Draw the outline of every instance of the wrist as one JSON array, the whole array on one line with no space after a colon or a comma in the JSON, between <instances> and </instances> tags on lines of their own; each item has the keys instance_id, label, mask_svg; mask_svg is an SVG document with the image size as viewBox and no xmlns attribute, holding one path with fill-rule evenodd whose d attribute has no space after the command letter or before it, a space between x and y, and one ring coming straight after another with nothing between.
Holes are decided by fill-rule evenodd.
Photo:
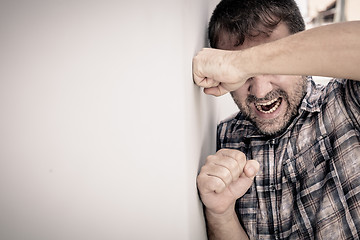
<instances>
[{"instance_id":1,"label":"wrist","mask_svg":"<svg viewBox=\"0 0 360 240\"><path fill-rule=\"evenodd\" d=\"M237 219L237 216L235 210L235 206L233 205L232 204L229 208L224 211L220 213L215 212L210 210L210 209L205 208L205 214L208 221L214 221L220 224L226 224L226 223L235 219Z\"/></svg>"},{"instance_id":2,"label":"wrist","mask_svg":"<svg viewBox=\"0 0 360 240\"><path fill-rule=\"evenodd\" d=\"M243 50L237 51L234 52L234 57L233 55L235 65L238 69L242 69L241 70L244 75L245 80L246 80L257 75L261 75L261 65L259 62L260 60L258 52L256 47L252 47Z\"/></svg>"},{"instance_id":3,"label":"wrist","mask_svg":"<svg viewBox=\"0 0 360 240\"><path fill-rule=\"evenodd\" d=\"M207 226L208 236L210 240L230 240L249 239L246 233L240 224L236 213L234 207L233 207L222 213L215 213L205 208L205 213L207 221Z\"/></svg>"}]
</instances>

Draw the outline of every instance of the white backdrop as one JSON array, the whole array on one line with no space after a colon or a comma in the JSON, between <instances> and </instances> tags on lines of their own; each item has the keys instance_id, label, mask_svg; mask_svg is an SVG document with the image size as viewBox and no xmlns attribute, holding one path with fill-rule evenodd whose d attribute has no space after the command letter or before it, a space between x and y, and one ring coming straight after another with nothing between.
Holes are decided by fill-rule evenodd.
<instances>
[{"instance_id":1,"label":"white backdrop","mask_svg":"<svg viewBox=\"0 0 360 240\"><path fill-rule=\"evenodd\" d=\"M205 45L206 30L209 14L218 1L198 0L136 0L128 1L94 0L1 0L0 8L0 239L12 240L173 239L206 239L203 216L196 189L196 177L199 167L206 155L215 151L215 126L219 119L229 113L218 105L228 97L217 99L202 94L200 89L193 85L191 77L191 60L195 53Z\"/></svg>"}]
</instances>

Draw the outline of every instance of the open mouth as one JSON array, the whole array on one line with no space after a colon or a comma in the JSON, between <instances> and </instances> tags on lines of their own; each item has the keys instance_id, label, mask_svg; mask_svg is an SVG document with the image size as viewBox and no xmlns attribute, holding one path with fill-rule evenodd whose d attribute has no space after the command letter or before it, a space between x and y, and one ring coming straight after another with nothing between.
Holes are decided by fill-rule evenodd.
<instances>
[{"instance_id":1,"label":"open mouth","mask_svg":"<svg viewBox=\"0 0 360 240\"><path fill-rule=\"evenodd\" d=\"M280 105L281 105L282 99L280 96L279 98L271 100L267 102L261 103L255 103L255 105L258 111L268 114L273 112L277 110Z\"/></svg>"}]
</instances>

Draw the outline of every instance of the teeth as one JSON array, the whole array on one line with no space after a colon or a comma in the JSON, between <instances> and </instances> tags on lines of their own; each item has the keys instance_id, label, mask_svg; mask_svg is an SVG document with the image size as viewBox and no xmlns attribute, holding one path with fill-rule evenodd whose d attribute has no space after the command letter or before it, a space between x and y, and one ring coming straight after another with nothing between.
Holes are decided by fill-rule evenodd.
<instances>
[{"instance_id":1,"label":"teeth","mask_svg":"<svg viewBox=\"0 0 360 240\"><path fill-rule=\"evenodd\" d=\"M279 97L278 99L274 99L270 101L263 103L256 103L255 105L256 107L260 112L268 114L273 112L280 106L281 102L280 100L279 102ZM276 102L277 100L277 102L274 106L274 107L267 111L263 110L261 106L265 106L273 104L275 102Z\"/></svg>"},{"instance_id":2,"label":"teeth","mask_svg":"<svg viewBox=\"0 0 360 240\"><path fill-rule=\"evenodd\" d=\"M278 99L274 99L267 102L263 103L256 103L256 106L264 106L269 105L277 101L278 101Z\"/></svg>"}]
</instances>

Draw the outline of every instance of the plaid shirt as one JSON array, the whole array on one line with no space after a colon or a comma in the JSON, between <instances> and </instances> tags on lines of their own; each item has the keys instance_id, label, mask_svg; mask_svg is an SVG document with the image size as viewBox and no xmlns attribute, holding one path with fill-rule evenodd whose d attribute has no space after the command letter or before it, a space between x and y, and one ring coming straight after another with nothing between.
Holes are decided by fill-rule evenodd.
<instances>
[{"instance_id":1,"label":"plaid shirt","mask_svg":"<svg viewBox=\"0 0 360 240\"><path fill-rule=\"evenodd\" d=\"M299 109L299 113L288 128L281 136L274 138L268 138L260 134L254 126L240 112L234 117L220 123L218 127L218 139L217 148L228 148L241 150L250 159L256 159L260 164L260 170L252 186L244 196L236 201L236 210L240 222L251 239L359 239L360 231L360 82L355 81L334 79L326 87L317 85L309 78L306 96L303 100Z\"/></svg>"}]
</instances>

